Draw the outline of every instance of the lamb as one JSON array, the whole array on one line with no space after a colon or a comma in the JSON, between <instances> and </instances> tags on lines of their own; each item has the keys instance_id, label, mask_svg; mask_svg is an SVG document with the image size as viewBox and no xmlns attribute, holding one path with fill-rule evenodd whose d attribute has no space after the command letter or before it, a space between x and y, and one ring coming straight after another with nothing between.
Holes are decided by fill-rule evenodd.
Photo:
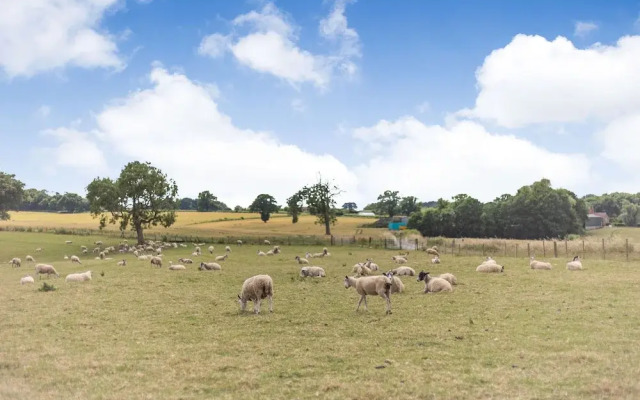
<instances>
[{"instance_id":1,"label":"lamb","mask_svg":"<svg viewBox=\"0 0 640 400\"><path fill-rule=\"evenodd\" d=\"M30 255L27 255L25 259L28 262L35 262L34 258Z\"/></svg>"},{"instance_id":2,"label":"lamb","mask_svg":"<svg viewBox=\"0 0 640 400\"><path fill-rule=\"evenodd\" d=\"M226 254L222 256L217 256L215 259L215 261L224 261L228 258L228 254Z\"/></svg>"},{"instance_id":3,"label":"lamb","mask_svg":"<svg viewBox=\"0 0 640 400\"><path fill-rule=\"evenodd\" d=\"M184 265L180 264L173 264L171 260L170 262L170 266L167 268L170 270L186 270L186 268Z\"/></svg>"},{"instance_id":4,"label":"lamb","mask_svg":"<svg viewBox=\"0 0 640 400\"><path fill-rule=\"evenodd\" d=\"M390 271L392 275L400 275L413 276L415 275L415 271L413 268L405 266L401 266Z\"/></svg>"},{"instance_id":5,"label":"lamb","mask_svg":"<svg viewBox=\"0 0 640 400\"><path fill-rule=\"evenodd\" d=\"M531 256L530 264L530 268L532 269L541 270L550 270L552 269L552 265L550 263L546 262L538 261L534 259L534 256Z\"/></svg>"},{"instance_id":6,"label":"lamb","mask_svg":"<svg viewBox=\"0 0 640 400\"><path fill-rule=\"evenodd\" d=\"M258 250L257 255L260 256L264 256L267 254L263 252L264 251Z\"/></svg>"},{"instance_id":7,"label":"lamb","mask_svg":"<svg viewBox=\"0 0 640 400\"><path fill-rule=\"evenodd\" d=\"M226 252L231 252L231 248L228 246L226 246L225 249Z\"/></svg>"},{"instance_id":8,"label":"lamb","mask_svg":"<svg viewBox=\"0 0 640 400\"><path fill-rule=\"evenodd\" d=\"M96 241L95 240L94 245L98 246L102 246L103 244L103 242L101 241Z\"/></svg>"},{"instance_id":9,"label":"lamb","mask_svg":"<svg viewBox=\"0 0 640 400\"><path fill-rule=\"evenodd\" d=\"M220 264L214 262L204 263L206 262L201 262L199 269L200 270L221 270L221 268Z\"/></svg>"},{"instance_id":10,"label":"lamb","mask_svg":"<svg viewBox=\"0 0 640 400\"><path fill-rule=\"evenodd\" d=\"M150 262L151 265L154 265L160 268L162 267L162 258L156 256L152 256L154 257L151 257Z\"/></svg>"},{"instance_id":11,"label":"lamb","mask_svg":"<svg viewBox=\"0 0 640 400\"><path fill-rule=\"evenodd\" d=\"M331 256L331 253L329 253L327 248L325 248L327 247L323 248L323 255L324 257L328 257Z\"/></svg>"},{"instance_id":12,"label":"lamb","mask_svg":"<svg viewBox=\"0 0 640 400\"><path fill-rule=\"evenodd\" d=\"M79 258L80 257L78 257L74 255L73 254L70 258L70 260L73 264L74 263L82 264Z\"/></svg>"},{"instance_id":13,"label":"lamb","mask_svg":"<svg viewBox=\"0 0 640 400\"><path fill-rule=\"evenodd\" d=\"M34 284L34 279L32 276L28 275L22 277L20 281L21 286L22 285L30 283Z\"/></svg>"},{"instance_id":14,"label":"lamb","mask_svg":"<svg viewBox=\"0 0 640 400\"><path fill-rule=\"evenodd\" d=\"M567 270L581 270L583 269L582 264L579 258L579 256L575 256L572 261L566 263Z\"/></svg>"},{"instance_id":15,"label":"lamb","mask_svg":"<svg viewBox=\"0 0 640 400\"><path fill-rule=\"evenodd\" d=\"M66 282L79 282L90 281L92 278L92 271L87 271L83 273L75 273L67 275L65 279Z\"/></svg>"},{"instance_id":16,"label":"lamb","mask_svg":"<svg viewBox=\"0 0 640 400\"><path fill-rule=\"evenodd\" d=\"M214 246L209 246L208 249L209 253L212 254L213 254L214 248Z\"/></svg>"},{"instance_id":17,"label":"lamb","mask_svg":"<svg viewBox=\"0 0 640 400\"><path fill-rule=\"evenodd\" d=\"M269 311L273 313L273 287L274 287L272 278L268 275L256 275L245 280L242 286L241 292L238 296L238 301L241 307L241 311L245 310L247 301L253 301L254 305L254 313L259 314L260 310L260 306L262 299L269 298Z\"/></svg>"},{"instance_id":18,"label":"lamb","mask_svg":"<svg viewBox=\"0 0 640 400\"><path fill-rule=\"evenodd\" d=\"M397 256L391 256L392 260L398 264L402 264L407 263L407 259L405 257Z\"/></svg>"},{"instance_id":19,"label":"lamb","mask_svg":"<svg viewBox=\"0 0 640 400\"><path fill-rule=\"evenodd\" d=\"M16 257L14 257L10 262L12 265L12 267L21 267L21 259Z\"/></svg>"},{"instance_id":20,"label":"lamb","mask_svg":"<svg viewBox=\"0 0 640 400\"><path fill-rule=\"evenodd\" d=\"M54 275L59 278L59 275L53 266L48 264L36 264L35 267L36 274L47 274L47 276ZM38 276L41 278L41 275Z\"/></svg>"},{"instance_id":21,"label":"lamb","mask_svg":"<svg viewBox=\"0 0 640 400\"><path fill-rule=\"evenodd\" d=\"M325 277L326 275L324 270L322 267L314 266L306 266L301 268L300 275L302 277Z\"/></svg>"},{"instance_id":22,"label":"lamb","mask_svg":"<svg viewBox=\"0 0 640 400\"><path fill-rule=\"evenodd\" d=\"M449 273L439 274L438 278L441 278L447 281L452 285L457 285L457 279L453 274Z\"/></svg>"},{"instance_id":23,"label":"lamb","mask_svg":"<svg viewBox=\"0 0 640 400\"><path fill-rule=\"evenodd\" d=\"M436 256L431 260L432 264L439 264L440 262L439 256Z\"/></svg>"},{"instance_id":24,"label":"lamb","mask_svg":"<svg viewBox=\"0 0 640 400\"><path fill-rule=\"evenodd\" d=\"M451 283L444 279L436 277L431 277L428 272L421 271L418 277L417 281L425 281L425 286L424 293L436 292L449 291L453 291Z\"/></svg>"},{"instance_id":25,"label":"lamb","mask_svg":"<svg viewBox=\"0 0 640 400\"><path fill-rule=\"evenodd\" d=\"M192 264L193 262L194 261L188 258L179 258L178 261L183 263L186 264Z\"/></svg>"},{"instance_id":26,"label":"lamb","mask_svg":"<svg viewBox=\"0 0 640 400\"><path fill-rule=\"evenodd\" d=\"M297 255L294 259L300 264L309 264L309 261L305 258L301 258L298 256Z\"/></svg>"},{"instance_id":27,"label":"lamb","mask_svg":"<svg viewBox=\"0 0 640 400\"><path fill-rule=\"evenodd\" d=\"M499 273L504 272L504 266L501 266L497 264L481 264L476 268L476 272L489 273Z\"/></svg>"},{"instance_id":28,"label":"lamb","mask_svg":"<svg viewBox=\"0 0 640 400\"><path fill-rule=\"evenodd\" d=\"M117 261L117 266L126 266L127 264L126 265L126 260L124 259L122 260L118 262Z\"/></svg>"},{"instance_id":29,"label":"lamb","mask_svg":"<svg viewBox=\"0 0 640 400\"><path fill-rule=\"evenodd\" d=\"M357 293L361 296L356 309L357 312L363 300L365 305L365 311L368 311L366 296L369 295L380 295L386 302L386 313L391 314L391 308L390 293L392 285L392 279L385 275L379 275L377 276L369 276L357 278L353 277L345 276L344 282L345 288L355 287Z\"/></svg>"}]
</instances>

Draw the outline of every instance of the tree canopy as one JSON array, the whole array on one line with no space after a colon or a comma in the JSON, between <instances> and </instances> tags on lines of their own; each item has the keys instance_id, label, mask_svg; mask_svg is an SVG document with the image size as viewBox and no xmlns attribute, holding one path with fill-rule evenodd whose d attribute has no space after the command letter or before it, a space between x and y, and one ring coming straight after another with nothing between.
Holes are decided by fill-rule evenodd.
<instances>
[{"instance_id":1,"label":"tree canopy","mask_svg":"<svg viewBox=\"0 0 640 400\"><path fill-rule=\"evenodd\" d=\"M100 228L105 227L107 223L114 224L119 221L121 230L125 230L129 226L136 231L138 244L144 243L143 228L160 225L166 227L172 226L176 219L175 209L177 205L177 198L178 188L175 182L149 163L143 163L136 161L127 164L122 170L118 179L114 181L109 178L96 178L87 187L87 196L90 206L90 211L94 217L100 216Z\"/></svg>"},{"instance_id":2,"label":"tree canopy","mask_svg":"<svg viewBox=\"0 0 640 400\"><path fill-rule=\"evenodd\" d=\"M400 198L398 195L398 191L385 190L382 194L377 197L378 202L377 207L380 214L388 215L390 218L398 214L399 208Z\"/></svg>"},{"instance_id":3,"label":"tree canopy","mask_svg":"<svg viewBox=\"0 0 640 400\"><path fill-rule=\"evenodd\" d=\"M6 220L10 218L10 216L7 211L10 210L17 210L19 207L22 200L24 184L20 180L15 179L15 175L2 172L0 172L0 220Z\"/></svg>"},{"instance_id":4,"label":"tree canopy","mask_svg":"<svg viewBox=\"0 0 640 400\"><path fill-rule=\"evenodd\" d=\"M336 220L336 216L335 205L336 205L335 196L342 192L337 186L330 183L319 178L318 182L311 186L306 186L298 192L306 202L311 213L317 216L316 223L325 225L325 235L331 235L331 225L335 224Z\"/></svg>"},{"instance_id":5,"label":"tree canopy","mask_svg":"<svg viewBox=\"0 0 640 400\"><path fill-rule=\"evenodd\" d=\"M279 208L276 201L274 197L268 194L259 194L256 198L252 204L250 205L249 210L253 212L260 212L261 220L266 223L270 218L271 213L277 212Z\"/></svg>"}]
</instances>

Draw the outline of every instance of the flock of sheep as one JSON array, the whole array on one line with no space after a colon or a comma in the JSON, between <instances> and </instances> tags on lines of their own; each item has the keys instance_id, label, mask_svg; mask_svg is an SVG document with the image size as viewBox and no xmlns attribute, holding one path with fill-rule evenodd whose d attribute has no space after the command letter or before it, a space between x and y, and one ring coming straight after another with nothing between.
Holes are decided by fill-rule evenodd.
<instances>
[{"instance_id":1,"label":"flock of sheep","mask_svg":"<svg viewBox=\"0 0 640 400\"><path fill-rule=\"evenodd\" d=\"M417 274L413 268L405 265L408 261L408 253L390 257L397 267L377 276L375 271L380 271L380 267L370 259L354 265L351 271L353 276L345 276L344 281L345 288L353 287L360 296L356 309L358 311L363 301L367 311L367 295L381 296L386 302L386 313L391 314L391 294L404 292L404 285L399 276L417 276L417 281L424 281L424 293L451 292L458 279L450 273L433 276L423 270ZM104 247L102 241L96 241L93 252L98 260L111 260L107 255L116 251L121 254L131 254L139 260L149 261L151 266L163 268L163 249L170 248L188 247L184 244L148 241L145 245L130 246L126 241L120 243L117 250L114 246ZM273 300L274 286L272 278L268 275L258 275L245 279L237 299L243 312L248 301L254 302L254 313L259 313L262 299L269 299L269 310L273 312ZM320 253L306 253L305 259L296 255L294 259L300 266L300 277L327 277L326 272L322 267L310 265L310 259L328 257L332 254L325 247ZM224 255L215 256L215 262L201 262L198 269L202 271L222 271L220 262L224 262L231 252L231 248L226 246ZM490 257L486 258L476 269L478 273L503 273L505 268ZM60 276L53 265L39 263L35 265L35 275ZM68 274L65 279L68 282L83 282L92 280L92 271ZM169 261L168 270L186 270L185 264L193 264L192 258L178 258L179 265ZM552 265L547 262L537 261L532 255L529 265L531 269L542 270L552 270ZM582 263L577 256L565 266L569 270L582 270ZM425 250L427 254L435 256L430 260L434 264L440 264L438 249L434 246ZM271 256L282 253L280 246L275 246L265 252L258 251L258 256ZM80 258L74 254L70 257L65 255L64 259L74 264L82 265ZM193 256L201 256L204 243L194 244ZM33 276L27 275L19 280L22 285L35 282ZM13 267L21 267L22 263L21 258L15 257L10 262ZM127 259L121 259L115 264L119 266L127 266ZM35 263L35 259L28 254L24 260ZM81 246L81 254L88 254L88 247ZM211 256L214 252L214 245L207 248ZM242 241L238 240L237 245L242 247ZM265 240L264 245L270 245L269 241ZM35 252L41 252L43 248L38 248ZM64 243L70 245L71 240Z\"/></svg>"}]
</instances>

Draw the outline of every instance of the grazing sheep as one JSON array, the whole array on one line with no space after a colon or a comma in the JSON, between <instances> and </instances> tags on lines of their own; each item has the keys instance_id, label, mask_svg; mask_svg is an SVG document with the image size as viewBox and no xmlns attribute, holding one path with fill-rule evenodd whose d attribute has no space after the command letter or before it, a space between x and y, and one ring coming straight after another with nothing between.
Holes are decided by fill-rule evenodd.
<instances>
[{"instance_id":1,"label":"grazing sheep","mask_svg":"<svg viewBox=\"0 0 640 400\"><path fill-rule=\"evenodd\" d=\"M504 266L501 266L497 264L481 264L476 268L476 272L489 273L499 273L504 272Z\"/></svg>"},{"instance_id":2,"label":"grazing sheep","mask_svg":"<svg viewBox=\"0 0 640 400\"><path fill-rule=\"evenodd\" d=\"M69 257L65 254L63 258L65 260L69 260Z\"/></svg>"},{"instance_id":3,"label":"grazing sheep","mask_svg":"<svg viewBox=\"0 0 640 400\"><path fill-rule=\"evenodd\" d=\"M400 293L404 291L404 285L400 278L396 276L392 276L391 278L392 280L392 284L390 293Z\"/></svg>"},{"instance_id":4,"label":"grazing sheep","mask_svg":"<svg viewBox=\"0 0 640 400\"><path fill-rule=\"evenodd\" d=\"M301 268L300 275L302 277L325 277L326 275L324 269L320 267L316 266L306 266Z\"/></svg>"},{"instance_id":5,"label":"grazing sheep","mask_svg":"<svg viewBox=\"0 0 640 400\"><path fill-rule=\"evenodd\" d=\"M214 246L209 246L208 249L209 253L212 254L213 254L214 248Z\"/></svg>"},{"instance_id":6,"label":"grazing sheep","mask_svg":"<svg viewBox=\"0 0 640 400\"><path fill-rule=\"evenodd\" d=\"M225 249L226 252L231 252L231 248L228 246L226 246Z\"/></svg>"},{"instance_id":7,"label":"grazing sheep","mask_svg":"<svg viewBox=\"0 0 640 400\"><path fill-rule=\"evenodd\" d=\"M296 255L294 259L299 263L297 264L309 264L309 262L306 258L302 258Z\"/></svg>"},{"instance_id":8,"label":"grazing sheep","mask_svg":"<svg viewBox=\"0 0 640 400\"><path fill-rule=\"evenodd\" d=\"M439 256L436 256L431 260L432 264L439 264L440 262Z\"/></svg>"},{"instance_id":9,"label":"grazing sheep","mask_svg":"<svg viewBox=\"0 0 640 400\"><path fill-rule=\"evenodd\" d=\"M262 242L266 245L270 245L271 244L269 240L266 239Z\"/></svg>"},{"instance_id":10,"label":"grazing sheep","mask_svg":"<svg viewBox=\"0 0 640 400\"><path fill-rule=\"evenodd\" d=\"M439 257L439 253L436 246L432 246L432 247L425 250L427 253L428 254L432 255L437 256Z\"/></svg>"},{"instance_id":11,"label":"grazing sheep","mask_svg":"<svg viewBox=\"0 0 640 400\"><path fill-rule=\"evenodd\" d=\"M575 256L572 261L566 263L567 270L581 270L583 269L581 261L579 260L579 256Z\"/></svg>"},{"instance_id":12,"label":"grazing sheep","mask_svg":"<svg viewBox=\"0 0 640 400\"><path fill-rule=\"evenodd\" d=\"M222 256L217 256L215 259L216 262L223 261L224 261L228 258L228 254L226 254Z\"/></svg>"},{"instance_id":13,"label":"grazing sheep","mask_svg":"<svg viewBox=\"0 0 640 400\"><path fill-rule=\"evenodd\" d=\"M70 245L68 244L72 244L72 241L71 240L67 240L66 239L65 244Z\"/></svg>"},{"instance_id":14,"label":"grazing sheep","mask_svg":"<svg viewBox=\"0 0 640 400\"><path fill-rule=\"evenodd\" d=\"M237 240L236 243L238 246L242 246L243 243L242 240Z\"/></svg>"},{"instance_id":15,"label":"grazing sheep","mask_svg":"<svg viewBox=\"0 0 640 400\"><path fill-rule=\"evenodd\" d=\"M99 247L97 247L93 249L92 252L92 253L96 254L100 252L101 250L101 248Z\"/></svg>"},{"instance_id":16,"label":"grazing sheep","mask_svg":"<svg viewBox=\"0 0 640 400\"><path fill-rule=\"evenodd\" d=\"M367 276L358 278L345 276L344 282L345 288L355 287L357 293L361 296L356 309L357 312L363 300L365 305L365 311L368 311L366 296L369 295L380 295L386 302L386 313L391 315L391 308L390 293L392 285L392 279L385 275L379 275L377 276Z\"/></svg>"},{"instance_id":17,"label":"grazing sheep","mask_svg":"<svg viewBox=\"0 0 640 400\"><path fill-rule=\"evenodd\" d=\"M21 259L16 257L14 257L10 262L12 265L12 267L21 267Z\"/></svg>"},{"instance_id":18,"label":"grazing sheep","mask_svg":"<svg viewBox=\"0 0 640 400\"><path fill-rule=\"evenodd\" d=\"M145 261L150 259L151 258L147 255L141 255L137 256L137 259L140 260Z\"/></svg>"},{"instance_id":19,"label":"grazing sheep","mask_svg":"<svg viewBox=\"0 0 640 400\"><path fill-rule=\"evenodd\" d=\"M405 257L397 256L393 256L391 257L394 262L398 264L402 264L407 263L407 259Z\"/></svg>"},{"instance_id":20,"label":"grazing sheep","mask_svg":"<svg viewBox=\"0 0 640 400\"><path fill-rule=\"evenodd\" d=\"M83 256L84 255L88 254L88 250L87 249L83 249L82 252Z\"/></svg>"},{"instance_id":21,"label":"grazing sheep","mask_svg":"<svg viewBox=\"0 0 640 400\"><path fill-rule=\"evenodd\" d=\"M67 275L65 279L66 282L81 282L88 281L92 279L92 273L91 271L87 271L83 273L75 273Z\"/></svg>"},{"instance_id":22,"label":"grazing sheep","mask_svg":"<svg viewBox=\"0 0 640 400\"><path fill-rule=\"evenodd\" d=\"M402 266L389 271L392 275L400 275L413 276L415 275L415 271L412 267Z\"/></svg>"},{"instance_id":23,"label":"grazing sheep","mask_svg":"<svg viewBox=\"0 0 640 400\"><path fill-rule=\"evenodd\" d=\"M534 256L531 256L530 263L530 267L531 269L542 270L550 270L552 269L552 265L550 263L546 262L538 261L534 259Z\"/></svg>"},{"instance_id":24,"label":"grazing sheep","mask_svg":"<svg viewBox=\"0 0 640 400\"><path fill-rule=\"evenodd\" d=\"M25 259L28 262L35 262L34 258L30 255L27 255Z\"/></svg>"},{"instance_id":25,"label":"grazing sheep","mask_svg":"<svg viewBox=\"0 0 640 400\"><path fill-rule=\"evenodd\" d=\"M73 264L74 263L82 264L79 258L80 257L78 257L74 255L73 254L70 258L70 260Z\"/></svg>"},{"instance_id":26,"label":"grazing sheep","mask_svg":"<svg viewBox=\"0 0 640 400\"><path fill-rule=\"evenodd\" d=\"M257 255L260 256L266 256L266 253L262 252L264 251L258 250Z\"/></svg>"},{"instance_id":27,"label":"grazing sheep","mask_svg":"<svg viewBox=\"0 0 640 400\"><path fill-rule=\"evenodd\" d=\"M253 301L254 305L254 313L259 314L260 310L260 306L262 299L269 298L269 308L270 312L273 312L273 279L268 275L256 275L245 280L242 286L241 292L238 296L238 301L241 307L241 311L245 310L247 301Z\"/></svg>"},{"instance_id":28,"label":"grazing sheep","mask_svg":"<svg viewBox=\"0 0 640 400\"><path fill-rule=\"evenodd\" d=\"M436 292L447 291L453 291L452 286L450 282L442 278L435 277L431 277L428 272L421 271L418 277L417 281L425 281L425 286L424 293Z\"/></svg>"},{"instance_id":29,"label":"grazing sheep","mask_svg":"<svg viewBox=\"0 0 640 400\"><path fill-rule=\"evenodd\" d=\"M154 257L151 257L150 262L151 265L154 265L160 268L162 267L162 258L156 256L152 256Z\"/></svg>"},{"instance_id":30,"label":"grazing sheep","mask_svg":"<svg viewBox=\"0 0 640 400\"><path fill-rule=\"evenodd\" d=\"M81 250L87 250L87 246L83 245L81 245Z\"/></svg>"},{"instance_id":31,"label":"grazing sheep","mask_svg":"<svg viewBox=\"0 0 640 400\"><path fill-rule=\"evenodd\" d=\"M221 265L217 263L213 262L205 263L206 262L201 262L199 269L200 270L221 270Z\"/></svg>"},{"instance_id":32,"label":"grazing sheep","mask_svg":"<svg viewBox=\"0 0 640 400\"><path fill-rule=\"evenodd\" d=\"M180 243L179 246L184 248L188 246L187 245L183 243Z\"/></svg>"},{"instance_id":33,"label":"grazing sheep","mask_svg":"<svg viewBox=\"0 0 640 400\"><path fill-rule=\"evenodd\" d=\"M22 285L30 283L34 284L34 279L32 276L28 275L21 278L20 283Z\"/></svg>"},{"instance_id":34,"label":"grazing sheep","mask_svg":"<svg viewBox=\"0 0 640 400\"><path fill-rule=\"evenodd\" d=\"M94 245L98 246L102 246L103 244L103 242L101 241L96 241L95 240Z\"/></svg>"},{"instance_id":35,"label":"grazing sheep","mask_svg":"<svg viewBox=\"0 0 640 400\"><path fill-rule=\"evenodd\" d=\"M183 263L186 264L192 264L193 262L194 261L188 258L179 258L178 261Z\"/></svg>"},{"instance_id":36,"label":"grazing sheep","mask_svg":"<svg viewBox=\"0 0 640 400\"><path fill-rule=\"evenodd\" d=\"M47 276L54 275L59 278L59 275L53 266L48 264L36 264L35 267L35 271L37 275L38 273L39 278L41 278L41 274L47 274Z\"/></svg>"},{"instance_id":37,"label":"grazing sheep","mask_svg":"<svg viewBox=\"0 0 640 400\"><path fill-rule=\"evenodd\" d=\"M37 252L41 252L43 249L40 247L39 247L34 250Z\"/></svg>"},{"instance_id":38,"label":"grazing sheep","mask_svg":"<svg viewBox=\"0 0 640 400\"><path fill-rule=\"evenodd\" d=\"M441 278L447 281L452 285L457 285L457 279L453 274L449 273L439 274L438 278Z\"/></svg>"},{"instance_id":39,"label":"grazing sheep","mask_svg":"<svg viewBox=\"0 0 640 400\"><path fill-rule=\"evenodd\" d=\"M170 266L167 268L170 270L186 270L186 268L184 265L180 264L173 264L171 260L170 262Z\"/></svg>"}]
</instances>

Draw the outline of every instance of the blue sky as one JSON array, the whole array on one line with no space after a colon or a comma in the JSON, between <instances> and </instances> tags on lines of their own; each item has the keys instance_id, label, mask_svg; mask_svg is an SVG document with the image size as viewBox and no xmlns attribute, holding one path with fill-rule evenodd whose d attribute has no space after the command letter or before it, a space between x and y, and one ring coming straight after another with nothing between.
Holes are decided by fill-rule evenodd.
<instances>
[{"instance_id":1,"label":"blue sky","mask_svg":"<svg viewBox=\"0 0 640 400\"><path fill-rule=\"evenodd\" d=\"M335 0L315 1L38 0L0 1L0 138L0 171L14 173L29 187L84 194L86 185L97 176L116 177L127 161L149 161L177 181L181 196L195 197L201 190L209 190L230 206L247 205L260 193L273 194L280 203L320 174L345 190L339 201L355 201L361 208L389 188L427 201L464 192L486 202L544 177L580 195L616 191L638 192L640 180L636 171L640 134L640 5L637 1L525 2Z\"/></svg>"}]
</instances>

